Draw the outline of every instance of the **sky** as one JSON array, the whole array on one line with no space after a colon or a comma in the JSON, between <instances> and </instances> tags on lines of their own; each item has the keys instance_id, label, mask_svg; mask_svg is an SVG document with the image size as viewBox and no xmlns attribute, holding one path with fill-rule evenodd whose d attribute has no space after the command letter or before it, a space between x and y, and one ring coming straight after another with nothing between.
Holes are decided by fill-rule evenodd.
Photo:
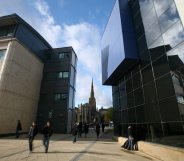
<instances>
[{"instance_id":1,"label":"sky","mask_svg":"<svg viewBox=\"0 0 184 161\"><path fill-rule=\"evenodd\" d=\"M59 47L72 46L74 49L78 57L77 73L76 84L76 101L75 105L77 106L82 103L87 103L90 95L90 90L92 78L94 83L94 89L96 100L97 106L98 108L103 107L102 106L106 108L112 106L112 91L110 86L102 86L101 65L101 56L100 41L107 22L110 15L115 2L115 0L0 0L0 16L16 13L20 16L34 28L55 48Z\"/></svg>"}]
</instances>

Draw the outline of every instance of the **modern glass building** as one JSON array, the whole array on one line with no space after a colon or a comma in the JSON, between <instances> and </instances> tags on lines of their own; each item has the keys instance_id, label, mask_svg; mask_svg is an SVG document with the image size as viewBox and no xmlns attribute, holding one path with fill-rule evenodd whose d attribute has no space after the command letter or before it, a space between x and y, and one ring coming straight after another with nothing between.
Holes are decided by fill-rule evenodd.
<instances>
[{"instance_id":1,"label":"modern glass building","mask_svg":"<svg viewBox=\"0 0 184 161\"><path fill-rule=\"evenodd\" d=\"M17 120L20 120L22 124L22 132L27 132L32 122L37 119L40 129L46 121L50 120L54 128L54 132L60 132L65 133L70 131L73 121L73 114L75 95L75 87L76 73L77 57L72 47L56 48L57 49L52 48L48 42L33 28L20 17L16 14L0 17L0 123L1 121L0 130L0 135L11 134L15 133Z\"/></svg>"},{"instance_id":2,"label":"modern glass building","mask_svg":"<svg viewBox=\"0 0 184 161\"><path fill-rule=\"evenodd\" d=\"M141 129L147 141L155 142L177 146L183 146L184 138L184 67L183 63L184 59L184 1L180 0L117 0L113 9L102 38L102 71L103 85L112 85L113 104L114 110L115 134L121 136L127 136L127 129L128 125L132 125L135 133Z\"/></svg>"}]
</instances>

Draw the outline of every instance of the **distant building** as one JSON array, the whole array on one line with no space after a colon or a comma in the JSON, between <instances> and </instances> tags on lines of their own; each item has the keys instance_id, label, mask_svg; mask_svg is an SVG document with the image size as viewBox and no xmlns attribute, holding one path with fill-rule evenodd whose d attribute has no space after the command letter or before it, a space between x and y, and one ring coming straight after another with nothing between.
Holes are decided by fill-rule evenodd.
<instances>
[{"instance_id":1,"label":"distant building","mask_svg":"<svg viewBox=\"0 0 184 161\"><path fill-rule=\"evenodd\" d=\"M76 121L79 122L84 122L91 123L95 121L97 118L98 120L98 116L96 108L96 100L94 96L94 91L93 82L92 80L91 89L89 101L88 103L82 104L77 107L79 108L76 108Z\"/></svg>"},{"instance_id":2,"label":"distant building","mask_svg":"<svg viewBox=\"0 0 184 161\"><path fill-rule=\"evenodd\" d=\"M53 126L54 132L61 132L65 133L71 129L71 126L74 120L73 115L75 95L75 87L76 71L77 57L72 47L68 47L53 49L47 41L32 27L16 14L0 17L0 135L11 134L15 133L15 131L17 120L21 120L22 126L22 132L27 132L32 122L37 119L39 125L42 127L46 121L50 120Z\"/></svg>"}]
</instances>

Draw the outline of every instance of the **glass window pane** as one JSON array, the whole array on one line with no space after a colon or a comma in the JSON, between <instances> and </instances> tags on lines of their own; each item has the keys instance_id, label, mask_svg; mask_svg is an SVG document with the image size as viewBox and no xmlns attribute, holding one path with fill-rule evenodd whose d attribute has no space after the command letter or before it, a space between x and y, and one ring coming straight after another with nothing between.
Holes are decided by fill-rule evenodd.
<instances>
[{"instance_id":1,"label":"glass window pane","mask_svg":"<svg viewBox=\"0 0 184 161\"><path fill-rule=\"evenodd\" d=\"M61 99L61 94L55 94L54 99L55 97L55 101L57 101Z\"/></svg>"},{"instance_id":2,"label":"glass window pane","mask_svg":"<svg viewBox=\"0 0 184 161\"><path fill-rule=\"evenodd\" d=\"M147 84L142 88L144 88L144 92L145 102L146 103L156 102L157 101L157 97L156 93L155 84L156 83L152 82Z\"/></svg>"},{"instance_id":3,"label":"glass window pane","mask_svg":"<svg viewBox=\"0 0 184 161\"><path fill-rule=\"evenodd\" d=\"M63 78L68 78L69 76L69 72L63 72Z\"/></svg>"},{"instance_id":4,"label":"glass window pane","mask_svg":"<svg viewBox=\"0 0 184 161\"><path fill-rule=\"evenodd\" d=\"M150 46L149 47L150 54L152 61L159 57L160 56L165 54L166 52L165 45L163 39L163 37L161 36Z\"/></svg>"},{"instance_id":5,"label":"glass window pane","mask_svg":"<svg viewBox=\"0 0 184 161\"><path fill-rule=\"evenodd\" d=\"M141 13L143 17L144 16L147 15L149 11L153 8L153 0L139 0Z\"/></svg>"},{"instance_id":6,"label":"glass window pane","mask_svg":"<svg viewBox=\"0 0 184 161\"><path fill-rule=\"evenodd\" d=\"M182 25L180 21L178 22L168 30L166 30L168 31L164 33L163 36L165 44L166 45L170 45L171 48L175 47L175 46L183 41L184 41L184 33Z\"/></svg>"},{"instance_id":7,"label":"glass window pane","mask_svg":"<svg viewBox=\"0 0 184 161\"><path fill-rule=\"evenodd\" d=\"M143 92L142 88L140 88L134 91L135 102L135 106L140 105L144 103Z\"/></svg>"},{"instance_id":8,"label":"glass window pane","mask_svg":"<svg viewBox=\"0 0 184 161\"><path fill-rule=\"evenodd\" d=\"M155 22L155 23L150 26L149 26L147 30L145 28L145 33L148 46L150 46L161 34L161 32L158 22ZM150 16L149 18L151 19Z\"/></svg>"},{"instance_id":9,"label":"glass window pane","mask_svg":"<svg viewBox=\"0 0 184 161\"><path fill-rule=\"evenodd\" d=\"M153 67L154 73L155 78L162 76L162 75L167 73L170 72L169 64L168 63L167 56L165 55L163 56L154 62L152 63Z\"/></svg>"},{"instance_id":10,"label":"glass window pane","mask_svg":"<svg viewBox=\"0 0 184 161\"><path fill-rule=\"evenodd\" d=\"M141 86L141 79L140 72L139 72L133 76L133 88L135 89Z\"/></svg>"},{"instance_id":11,"label":"glass window pane","mask_svg":"<svg viewBox=\"0 0 184 161\"><path fill-rule=\"evenodd\" d=\"M157 80L156 81L157 88L158 94L158 98L161 99L171 96L173 96L175 94L173 84L170 73L165 76Z\"/></svg>"},{"instance_id":12,"label":"glass window pane","mask_svg":"<svg viewBox=\"0 0 184 161\"><path fill-rule=\"evenodd\" d=\"M64 59L65 57L65 53L59 53L59 59Z\"/></svg>"},{"instance_id":13,"label":"glass window pane","mask_svg":"<svg viewBox=\"0 0 184 161\"><path fill-rule=\"evenodd\" d=\"M61 94L61 98L62 100L66 100L68 98L68 94Z\"/></svg>"},{"instance_id":14,"label":"glass window pane","mask_svg":"<svg viewBox=\"0 0 184 161\"><path fill-rule=\"evenodd\" d=\"M180 118L181 120L180 116L177 102L176 97L171 97L173 98L164 99L164 100L159 102L160 108L161 113L162 121L166 122L171 121L181 121Z\"/></svg>"},{"instance_id":15,"label":"glass window pane","mask_svg":"<svg viewBox=\"0 0 184 161\"><path fill-rule=\"evenodd\" d=\"M146 122L160 122L160 116L158 103L154 102L147 104L145 104L145 116Z\"/></svg>"},{"instance_id":16,"label":"glass window pane","mask_svg":"<svg viewBox=\"0 0 184 161\"><path fill-rule=\"evenodd\" d=\"M174 3L172 3L172 4L168 10L165 10L167 11L163 13L159 18L159 22L161 29L162 33L164 32L171 26L179 20L179 17L176 7Z\"/></svg>"},{"instance_id":17,"label":"glass window pane","mask_svg":"<svg viewBox=\"0 0 184 161\"><path fill-rule=\"evenodd\" d=\"M158 17L165 11L170 7L171 3L173 3L173 0L154 0L154 2L156 10Z\"/></svg>"},{"instance_id":18,"label":"glass window pane","mask_svg":"<svg viewBox=\"0 0 184 161\"><path fill-rule=\"evenodd\" d=\"M151 65L148 66L142 70L142 79L144 84L148 82L153 80L153 75Z\"/></svg>"},{"instance_id":19,"label":"glass window pane","mask_svg":"<svg viewBox=\"0 0 184 161\"><path fill-rule=\"evenodd\" d=\"M59 72L57 76L59 78L63 78L63 72Z\"/></svg>"},{"instance_id":20,"label":"glass window pane","mask_svg":"<svg viewBox=\"0 0 184 161\"><path fill-rule=\"evenodd\" d=\"M158 22L157 16L155 11L154 7L148 12L150 13L145 14L147 15L143 17L143 22L145 30L148 30L151 25L152 27L152 24Z\"/></svg>"},{"instance_id":21,"label":"glass window pane","mask_svg":"<svg viewBox=\"0 0 184 161\"><path fill-rule=\"evenodd\" d=\"M136 122L139 123L144 123L145 121L145 117L144 106L140 106L136 108Z\"/></svg>"},{"instance_id":22,"label":"glass window pane","mask_svg":"<svg viewBox=\"0 0 184 161\"><path fill-rule=\"evenodd\" d=\"M136 123L135 109L136 108L130 108L132 109L128 109L128 122L131 123Z\"/></svg>"},{"instance_id":23,"label":"glass window pane","mask_svg":"<svg viewBox=\"0 0 184 161\"><path fill-rule=\"evenodd\" d=\"M128 93L132 91L133 90L132 85L132 79L130 79L126 81L126 92Z\"/></svg>"},{"instance_id":24,"label":"glass window pane","mask_svg":"<svg viewBox=\"0 0 184 161\"><path fill-rule=\"evenodd\" d=\"M0 60L4 58L6 50L0 50Z\"/></svg>"},{"instance_id":25,"label":"glass window pane","mask_svg":"<svg viewBox=\"0 0 184 161\"><path fill-rule=\"evenodd\" d=\"M128 94L127 97L127 104L128 108L135 106L134 105L134 96L133 92L132 92Z\"/></svg>"},{"instance_id":26,"label":"glass window pane","mask_svg":"<svg viewBox=\"0 0 184 161\"><path fill-rule=\"evenodd\" d=\"M176 70L181 67L183 66L184 58L184 43L183 43L179 45L173 49L168 52L167 53L169 61L169 63L171 70Z\"/></svg>"}]
</instances>

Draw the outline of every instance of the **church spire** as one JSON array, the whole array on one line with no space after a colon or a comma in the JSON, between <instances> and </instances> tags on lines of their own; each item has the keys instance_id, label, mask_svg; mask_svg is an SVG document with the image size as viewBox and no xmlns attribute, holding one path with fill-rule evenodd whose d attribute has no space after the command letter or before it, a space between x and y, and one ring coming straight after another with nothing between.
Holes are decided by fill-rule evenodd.
<instances>
[{"instance_id":1,"label":"church spire","mask_svg":"<svg viewBox=\"0 0 184 161\"><path fill-rule=\"evenodd\" d=\"M94 91L93 82L93 78L92 80L91 89L90 98L94 98Z\"/></svg>"}]
</instances>

